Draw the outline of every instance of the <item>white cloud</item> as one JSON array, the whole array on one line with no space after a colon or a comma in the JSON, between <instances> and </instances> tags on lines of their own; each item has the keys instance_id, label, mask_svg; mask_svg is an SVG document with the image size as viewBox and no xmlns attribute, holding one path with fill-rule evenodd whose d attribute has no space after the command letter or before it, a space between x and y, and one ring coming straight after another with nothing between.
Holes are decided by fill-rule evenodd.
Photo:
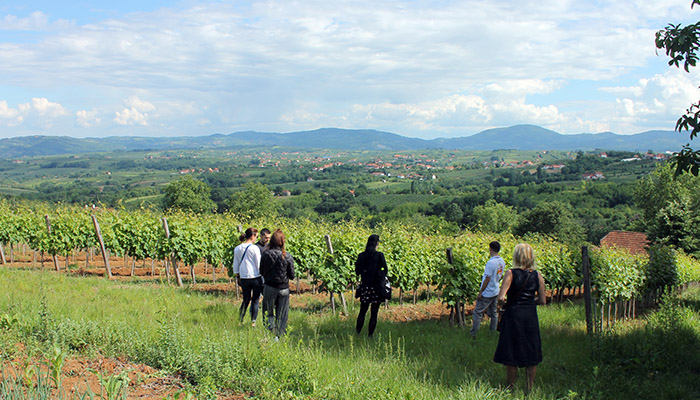
<instances>
[{"instance_id":1,"label":"white cloud","mask_svg":"<svg viewBox=\"0 0 700 400\"><path fill-rule=\"evenodd\" d=\"M114 122L120 125L136 125L149 126L149 112L156 109L154 105L146 101L143 101L135 96L133 96L124 101L126 106L122 111L115 112Z\"/></svg>"},{"instance_id":2,"label":"white cloud","mask_svg":"<svg viewBox=\"0 0 700 400\"><path fill-rule=\"evenodd\" d=\"M81 110L76 113L76 120L78 125L82 127L89 128L97 126L100 124L101 120L97 115L97 111L91 111Z\"/></svg>"},{"instance_id":3,"label":"white cloud","mask_svg":"<svg viewBox=\"0 0 700 400\"><path fill-rule=\"evenodd\" d=\"M156 134L175 126L182 132L226 129L236 123L249 130L273 126L281 131L329 126L376 127L408 134L457 134L482 128L529 122L570 132L583 126L634 129L636 117L647 123L682 112L695 93L680 77L645 71L655 59L654 32L671 21L692 16L688 0L591 2L540 0L488 2L473 0L458 2L395 2L360 0L286 2L277 0L246 2L186 2L148 12L135 12L107 19L85 18L93 22L83 25L54 20L42 11L25 16L0 15L0 29L11 33L0 38L0 63L5 81L33 94L50 88L53 99L81 110L100 109L119 126L144 126L143 134ZM16 124L53 120L69 115L64 108L45 99L11 107L0 102L0 122ZM556 99L572 80L610 86L620 79L638 82L634 86L610 88L603 93L609 99L578 103L582 109L574 110ZM91 129L102 122L94 110L74 113L78 125ZM118 107L112 102L138 92Z\"/></svg>"},{"instance_id":4,"label":"white cloud","mask_svg":"<svg viewBox=\"0 0 700 400\"><path fill-rule=\"evenodd\" d=\"M17 30L21 31L40 30L45 30L49 25L49 17L42 12L36 11L32 13L26 18L20 18L13 15L6 15L4 18L0 19L0 30Z\"/></svg>"},{"instance_id":5,"label":"white cloud","mask_svg":"<svg viewBox=\"0 0 700 400\"><path fill-rule=\"evenodd\" d=\"M33 98L32 103L30 108L34 110L41 116L50 118L54 118L64 116L68 114L68 111L61 105L55 102L51 102L45 98Z\"/></svg>"},{"instance_id":6,"label":"white cloud","mask_svg":"<svg viewBox=\"0 0 700 400\"><path fill-rule=\"evenodd\" d=\"M23 117L20 113L18 109L14 109L9 107L6 101L0 101L0 120L5 120L6 125L11 127L19 125L23 121Z\"/></svg>"},{"instance_id":7,"label":"white cloud","mask_svg":"<svg viewBox=\"0 0 700 400\"><path fill-rule=\"evenodd\" d=\"M694 80L694 76L671 68L663 74L659 74L647 79L641 79L635 86L621 87L613 87L601 89L619 96L616 101L619 107L620 114L626 117L638 117L642 118L655 115L678 116L692 103L697 102L700 97L700 90Z\"/></svg>"},{"instance_id":8,"label":"white cloud","mask_svg":"<svg viewBox=\"0 0 700 400\"><path fill-rule=\"evenodd\" d=\"M31 102L18 104L16 109L9 107L6 101L0 101L0 119L4 119L7 127L15 127L23 125L35 126L45 128L49 128L53 126L55 121L59 120L68 114L67 109L58 103L52 102L45 98L33 98Z\"/></svg>"}]
</instances>

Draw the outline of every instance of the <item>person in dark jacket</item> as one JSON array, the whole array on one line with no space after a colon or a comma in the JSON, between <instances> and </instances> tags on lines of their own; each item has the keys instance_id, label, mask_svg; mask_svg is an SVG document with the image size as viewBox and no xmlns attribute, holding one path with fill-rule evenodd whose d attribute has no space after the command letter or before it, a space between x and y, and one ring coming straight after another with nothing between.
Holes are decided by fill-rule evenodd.
<instances>
[{"instance_id":1,"label":"person in dark jacket","mask_svg":"<svg viewBox=\"0 0 700 400\"><path fill-rule=\"evenodd\" d=\"M271 232L268 228L264 228L260 230L259 235L259 239L257 243L256 244L260 250L261 255L264 251L268 250L267 249L267 245L269 242L271 236Z\"/></svg>"},{"instance_id":2,"label":"person in dark jacket","mask_svg":"<svg viewBox=\"0 0 700 400\"><path fill-rule=\"evenodd\" d=\"M264 305L264 309L267 314L267 319L268 329L274 333L277 339L285 334L287 325L290 293L289 288L289 280L295 277L293 257L285 251L285 235L281 230L277 229L271 236L267 251L263 253L260 266L260 271L264 279L263 299Z\"/></svg>"},{"instance_id":3,"label":"person in dark jacket","mask_svg":"<svg viewBox=\"0 0 700 400\"><path fill-rule=\"evenodd\" d=\"M356 324L356 330L359 335L363 327L367 311L371 306L371 311L368 329L368 336L372 337L376 328L378 311L381 304L385 299L380 292L379 286L388 272L384 254L377 251L379 240L379 236L375 234L371 234L368 239L365 251L358 255L355 265L355 273L361 277L361 282L356 293L356 297L360 299L361 305Z\"/></svg>"}]
</instances>

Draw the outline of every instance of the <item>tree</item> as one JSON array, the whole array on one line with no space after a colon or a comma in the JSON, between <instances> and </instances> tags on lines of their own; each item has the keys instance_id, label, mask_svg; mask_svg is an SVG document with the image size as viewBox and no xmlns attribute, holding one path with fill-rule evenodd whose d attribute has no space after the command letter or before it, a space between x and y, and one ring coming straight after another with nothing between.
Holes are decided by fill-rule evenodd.
<instances>
[{"instance_id":1,"label":"tree","mask_svg":"<svg viewBox=\"0 0 700 400\"><path fill-rule=\"evenodd\" d=\"M459 223L463 218L463 213L462 209L458 205L454 203L450 203L447 208L445 212L445 219L448 221Z\"/></svg>"},{"instance_id":2,"label":"tree","mask_svg":"<svg viewBox=\"0 0 700 400\"><path fill-rule=\"evenodd\" d=\"M670 58L668 65L679 67L682 62L684 70L689 73L689 67L695 67L698 59L697 53L700 48L700 22L683 27L679 24L670 24L664 29L657 32L655 41L657 49L665 49L666 55ZM675 168L674 176L677 176L685 171L697 176L700 171L700 150L693 150L688 142L681 151L672 156L671 162ZM675 128L678 132L690 131L690 140L694 139L700 131L700 101L690 105L685 114L678 119ZM700 0L692 0L691 8L700 4Z\"/></svg>"},{"instance_id":3,"label":"tree","mask_svg":"<svg viewBox=\"0 0 700 400\"><path fill-rule=\"evenodd\" d=\"M506 232L511 233L513 229L517 224L518 220L518 214L512 207L501 203L497 203L494 199L490 199L483 205L474 206L473 213L475 221L476 229L485 232L490 232L497 233Z\"/></svg>"},{"instance_id":4,"label":"tree","mask_svg":"<svg viewBox=\"0 0 700 400\"><path fill-rule=\"evenodd\" d=\"M211 197L211 189L206 183L196 180L189 175L185 175L178 180L169 183L164 189L165 196L163 202L165 209L177 209L199 213L210 212L217 207Z\"/></svg>"},{"instance_id":5,"label":"tree","mask_svg":"<svg viewBox=\"0 0 700 400\"><path fill-rule=\"evenodd\" d=\"M263 217L276 216L279 210L279 205L275 200L271 191L267 186L258 182L248 182L243 185L243 190L233 193L229 200L230 211L235 214L252 219L257 219Z\"/></svg>"},{"instance_id":6,"label":"tree","mask_svg":"<svg viewBox=\"0 0 700 400\"><path fill-rule=\"evenodd\" d=\"M642 222L643 228L652 242L663 244L682 249L687 253L700 254L700 178L686 174L674 177L672 166L661 166L651 175L639 181L635 194L636 203L643 211Z\"/></svg>"},{"instance_id":7,"label":"tree","mask_svg":"<svg viewBox=\"0 0 700 400\"><path fill-rule=\"evenodd\" d=\"M568 204L556 201L542 202L533 208L524 212L520 223L516 229L516 234L521 235L528 233L540 233L549 235L563 242L571 244L577 244L583 241L584 233L581 225L575 220Z\"/></svg>"}]
</instances>

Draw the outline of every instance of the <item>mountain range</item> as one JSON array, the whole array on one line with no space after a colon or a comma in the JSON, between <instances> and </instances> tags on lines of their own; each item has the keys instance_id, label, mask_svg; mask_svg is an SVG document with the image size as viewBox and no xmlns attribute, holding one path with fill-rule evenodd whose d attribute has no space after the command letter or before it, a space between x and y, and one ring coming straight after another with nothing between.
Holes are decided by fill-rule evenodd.
<instances>
[{"instance_id":1,"label":"mountain range","mask_svg":"<svg viewBox=\"0 0 700 400\"><path fill-rule=\"evenodd\" d=\"M29 136L0 139L0 158L11 159L20 157L100 152L181 149L233 149L243 147L278 146L306 149L318 148L356 150L412 150L435 149L488 150L506 149L527 150L610 150L645 151L651 149L656 152L679 151L688 141L688 134L671 131L649 131L631 135L621 135L610 132L599 133L563 134L534 125L518 125L510 127L491 129L469 136L454 138L440 138L429 140L402 136L394 133L371 130L355 130L332 128L325 128L309 131L282 133L248 131L204 136L156 137L117 136L100 138L77 138L62 136Z\"/></svg>"}]
</instances>

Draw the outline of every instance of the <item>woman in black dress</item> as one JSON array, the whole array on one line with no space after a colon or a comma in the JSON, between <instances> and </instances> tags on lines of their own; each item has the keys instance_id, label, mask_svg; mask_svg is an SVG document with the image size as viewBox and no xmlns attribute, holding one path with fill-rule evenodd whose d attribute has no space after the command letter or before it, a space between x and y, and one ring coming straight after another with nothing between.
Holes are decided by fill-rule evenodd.
<instances>
[{"instance_id":1,"label":"woman in black dress","mask_svg":"<svg viewBox=\"0 0 700 400\"><path fill-rule=\"evenodd\" d=\"M388 272L384 254L377 251L379 240L379 236L375 234L371 234L368 239L365 251L358 255L355 265L355 270L356 274L361 276L361 282L356 293L356 297L360 299L361 305L356 324L356 330L359 335L364 324L365 316L371 305L371 311L368 330L368 336L372 338L377 322L377 317L379 308L384 299L380 291L379 286Z\"/></svg>"},{"instance_id":2,"label":"woman in black dress","mask_svg":"<svg viewBox=\"0 0 700 400\"><path fill-rule=\"evenodd\" d=\"M505 365L508 387L513 390L518 373L518 368L525 367L527 374L527 385L526 394L530 391L535 378L536 367L542 360L541 343L536 305L546 305L545 285L544 279L540 273L534 269L534 253L530 245L523 243L515 247L513 257L513 268L506 271L498 297L499 304L503 304L507 295L507 300L502 318L500 336L494 357L494 361Z\"/></svg>"}]
</instances>

